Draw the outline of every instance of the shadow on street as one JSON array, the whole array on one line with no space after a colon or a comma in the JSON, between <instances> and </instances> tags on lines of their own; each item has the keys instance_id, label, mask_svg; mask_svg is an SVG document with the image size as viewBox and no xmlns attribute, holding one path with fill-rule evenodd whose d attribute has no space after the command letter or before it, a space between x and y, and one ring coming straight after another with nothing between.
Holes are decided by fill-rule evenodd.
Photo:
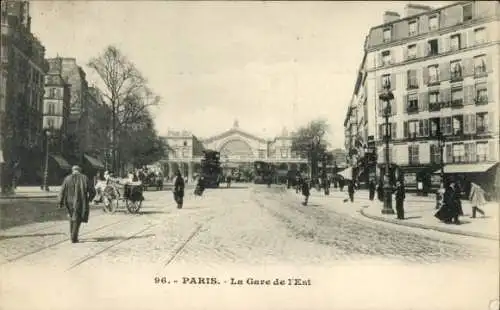
<instances>
[{"instance_id":1,"label":"shadow on street","mask_svg":"<svg viewBox=\"0 0 500 310\"><path fill-rule=\"evenodd\" d=\"M149 235L137 236L130 237L124 236L116 236L104 237L100 237L88 239L84 239L80 240L81 243L96 242L106 242L113 241L126 240L141 239L153 237L156 235L152 234L147 234Z\"/></svg>"},{"instance_id":2,"label":"shadow on street","mask_svg":"<svg viewBox=\"0 0 500 310\"><path fill-rule=\"evenodd\" d=\"M8 239L22 238L37 237L42 237L60 235L66 235L63 233L38 233L40 234L36 234L18 235L10 235L0 236L0 241Z\"/></svg>"}]
</instances>

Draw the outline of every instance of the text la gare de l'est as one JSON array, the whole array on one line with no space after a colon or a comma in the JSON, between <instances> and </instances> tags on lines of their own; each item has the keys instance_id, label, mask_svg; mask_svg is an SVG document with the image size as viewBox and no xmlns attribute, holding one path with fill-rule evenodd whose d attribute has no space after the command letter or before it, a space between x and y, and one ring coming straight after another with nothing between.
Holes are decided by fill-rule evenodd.
<instances>
[{"instance_id":1,"label":"text la gare de l'est","mask_svg":"<svg viewBox=\"0 0 500 310\"><path fill-rule=\"evenodd\" d=\"M231 278L222 282L215 278L191 277L183 277L180 283L184 284L199 285L217 285L221 284L232 285L270 286L299 286L303 285L307 286L312 284L310 279L294 278L288 278L284 279L276 278L272 280L270 279L265 279L245 278L239 279L235 278Z\"/></svg>"}]
</instances>

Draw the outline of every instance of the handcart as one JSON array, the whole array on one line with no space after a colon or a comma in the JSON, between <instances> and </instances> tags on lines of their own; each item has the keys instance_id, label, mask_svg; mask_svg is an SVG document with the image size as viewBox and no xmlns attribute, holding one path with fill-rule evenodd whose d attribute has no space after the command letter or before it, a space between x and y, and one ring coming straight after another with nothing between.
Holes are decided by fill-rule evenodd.
<instances>
[{"instance_id":1,"label":"handcart","mask_svg":"<svg viewBox=\"0 0 500 310\"><path fill-rule=\"evenodd\" d=\"M104 212L110 213L114 213L119 209L124 209L124 207L131 213L138 213L142 205L142 201L144 200L143 193L143 184L122 184L113 182L106 187L103 192L103 208Z\"/></svg>"}]
</instances>

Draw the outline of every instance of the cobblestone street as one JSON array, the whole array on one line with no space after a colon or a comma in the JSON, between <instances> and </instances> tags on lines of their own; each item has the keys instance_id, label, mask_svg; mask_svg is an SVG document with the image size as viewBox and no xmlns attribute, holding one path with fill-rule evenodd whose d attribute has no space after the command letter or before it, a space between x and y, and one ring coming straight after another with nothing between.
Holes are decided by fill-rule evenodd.
<instances>
[{"instance_id":1,"label":"cobblestone street","mask_svg":"<svg viewBox=\"0 0 500 310\"><path fill-rule=\"evenodd\" d=\"M497 264L498 244L493 241L429 231L424 231L377 222L364 218L357 212L362 204L344 204L341 198L313 196L308 207L300 204L302 197L281 187L273 187L237 185L230 189L224 188L206 191L203 197L195 197L188 192L183 210L175 209L170 192L146 192L142 212L137 215L123 213L107 214L93 208L89 224L82 226L80 244L71 244L68 239L68 223L64 220L35 223L6 229L0 232L1 272L10 279L26 277L28 269L38 273L63 276L79 275L78 279L95 277L101 279L96 286L104 285L102 278L108 272L128 270L120 276L123 281L116 279L123 284L132 285L142 280L152 282L153 277L164 275L183 281L183 277L206 277L226 275L228 279L240 273L242 277L262 275L271 278L277 277L282 270L312 276L320 267L319 277L336 270L343 273L342 280L359 278L357 283L343 283L355 287L363 282L362 278L374 273L380 278L384 269L411 268L408 270L420 270L419 277L456 265L473 266L477 281L483 281L485 290L478 292L468 289L463 294L479 294L486 299L497 284L496 275L483 278ZM459 279L468 269L461 267L455 271L449 271L451 279ZM415 284L410 276L403 276L398 280L412 288ZM15 290L13 283L2 283L4 291ZM470 307L457 294L457 306ZM333 279L329 284L322 278L323 285L334 285L341 279ZM353 266L358 271L348 276L345 271ZM439 283L433 280L433 284L426 283L426 292ZM139 276L128 282L124 280L133 274ZM468 285L473 284L476 279L468 277ZM439 309L463 309L459 307L444 307ZM447 296L440 296L435 301L425 300L432 303ZM98 297L108 296L100 291ZM117 293L107 288L110 295ZM480 304L482 300L472 299ZM7 309L28 309L12 307ZM337 300L342 305L342 298Z\"/></svg>"}]
</instances>

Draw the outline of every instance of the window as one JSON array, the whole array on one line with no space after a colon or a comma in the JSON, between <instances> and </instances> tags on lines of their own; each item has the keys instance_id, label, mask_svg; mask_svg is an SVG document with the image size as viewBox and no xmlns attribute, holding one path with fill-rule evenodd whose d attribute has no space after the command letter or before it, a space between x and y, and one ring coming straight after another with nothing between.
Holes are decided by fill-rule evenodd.
<instances>
[{"instance_id":1,"label":"window","mask_svg":"<svg viewBox=\"0 0 500 310\"><path fill-rule=\"evenodd\" d=\"M50 115L54 115L55 113L55 107L54 103L49 103L48 108L48 114Z\"/></svg>"},{"instance_id":2,"label":"window","mask_svg":"<svg viewBox=\"0 0 500 310\"><path fill-rule=\"evenodd\" d=\"M439 27L439 17L438 15L434 15L429 18L429 30L432 31L437 30Z\"/></svg>"},{"instance_id":3,"label":"window","mask_svg":"<svg viewBox=\"0 0 500 310\"><path fill-rule=\"evenodd\" d=\"M408 124L408 137L410 138L414 138L416 137L418 132L419 132L419 121L409 121Z\"/></svg>"},{"instance_id":4,"label":"window","mask_svg":"<svg viewBox=\"0 0 500 310\"><path fill-rule=\"evenodd\" d=\"M382 86L383 88L388 87L390 88L391 84L391 75L389 74L384 74L386 75L382 75L381 80Z\"/></svg>"},{"instance_id":5,"label":"window","mask_svg":"<svg viewBox=\"0 0 500 310\"><path fill-rule=\"evenodd\" d=\"M435 137L438 135L439 131L440 119L438 118L431 118L430 121L430 135L431 137Z\"/></svg>"},{"instance_id":6,"label":"window","mask_svg":"<svg viewBox=\"0 0 500 310\"><path fill-rule=\"evenodd\" d=\"M409 27L409 36L412 36L417 35L418 31L418 24L416 20L412 20L414 21L410 21L408 25Z\"/></svg>"},{"instance_id":7,"label":"window","mask_svg":"<svg viewBox=\"0 0 500 310\"><path fill-rule=\"evenodd\" d=\"M57 93L56 88L50 88L49 91L49 98L56 98Z\"/></svg>"},{"instance_id":8,"label":"window","mask_svg":"<svg viewBox=\"0 0 500 310\"><path fill-rule=\"evenodd\" d=\"M463 104L463 90L460 86L460 88L455 88L451 90L451 96L452 106L462 106Z\"/></svg>"},{"instance_id":9,"label":"window","mask_svg":"<svg viewBox=\"0 0 500 310\"><path fill-rule=\"evenodd\" d=\"M53 118L49 118L47 121L48 128L53 129L54 127L54 120Z\"/></svg>"},{"instance_id":10,"label":"window","mask_svg":"<svg viewBox=\"0 0 500 310\"><path fill-rule=\"evenodd\" d=\"M438 53L438 41L437 39L433 39L433 40L428 41L428 56L437 55Z\"/></svg>"},{"instance_id":11,"label":"window","mask_svg":"<svg viewBox=\"0 0 500 310\"><path fill-rule=\"evenodd\" d=\"M460 144L453 144L452 147L452 158L453 162L461 162L465 160L465 149L464 144Z\"/></svg>"},{"instance_id":12,"label":"window","mask_svg":"<svg viewBox=\"0 0 500 310\"><path fill-rule=\"evenodd\" d=\"M287 150L285 149L281 149L281 156L282 158L286 158L288 154L287 155Z\"/></svg>"},{"instance_id":13,"label":"window","mask_svg":"<svg viewBox=\"0 0 500 310\"><path fill-rule=\"evenodd\" d=\"M432 111L438 111L440 110L439 99L439 92L437 91L433 92L430 92L429 95L429 110Z\"/></svg>"},{"instance_id":14,"label":"window","mask_svg":"<svg viewBox=\"0 0 500 310\"><path fill-rule=\"evenodd\" d=\"M462 67L460 59L455 61L451 61L450 64L450 68L451 80L458 80L462 78Z\"/></svg>"},{"instance_id":15,"label":"window","mask_svg":"<svg viewBox=\"0 0 500 310\"><path fill-rule=\"evenodd\" d=\"M463 161L468 162L475 162L476 160L476 143L472 142L468 142L464 144L464 145L465 157Z\"/></svg>"},{"instance_id":16,"label":"window","mask_svg":"<svg viewBox=\"0 0 500 310\"><path fill-rule=\"evenodd\" d=\"M476 77L486 74L486 57L485 55L482 55L474 57L474 73Z\"/></svg>"},{"instance_id":17,"label":"window","mask_svg":"<svg viewBox=\"0 0 500 310\"><path fill-rule=\"evenodd\" d=\"M441 151L439 145L435 144L431 144L430 147L430 152L431 160L430 160L432 164L437 164L441 162Z\"/></svg>"},{"instance_id":18,"label":"window","mask_svg":"<svg viewBox=\"0 0 500 310\"><path fill-rule=\"evenodd\" d=\"M418 95L416 94L409 94L407 98L407 112L410 113L414 112L418 112L419 108L418 107Z\"/></svg>"},{"instance_id":19,"label":"window","mask_svg":"<svg viewBox=\"0 0 500 310\"><path fill-rule=\"evenodd\" d=\"M452 35L451 38L450 43L450 47L451 51L455 51L460 49L461 47L461 36L458 34L454 35Z\"/></svg>"},{"instance_id":20,"label":"window","mask_svg":"<svg viewBox=\"0 0 500 310\"><path fill-rule=\"evenodd\" d=\"M487 160L488 152L488 143L486 142L477 142L476 147L476 151L477 161L485 161Z\"/></svg>"},{"instance_id":21,"label":"window","mask_svg":"<svg viewBox=\"0 0 500 310\"><path fill-rule=\"evenodd\" d=\"M428 83L430 84L439 82L439 66L437 65L433 65L428 67L429 76L428 79Z\"/></svg>"},{"instance_id":22,"label":"window","mask_svg":"<svg viewBox=\"0 0 500 310\"><path fill-rule=\"evenodd\" d=\"M463 116L461 115L456 115L458 116L453 116L453 135L462 135L463 133Z\"/></svg>"},{"instance_id":23,"label":"window","mask_svg":"<svg viewBox=\"0 0 500 310\"><path fill-rule=\"evenodd\" d=\"M472 19L472 4L468 4L463 6L463 20L464 22Z\"/></svg>"},{"instance_id":24,"label":"window","mask_svg":"<svg viewBox=\"0 0 500 310\"><path fill-rule=\"evenodd\" d=\"M474 30L474 44L478 45L486 42L486 33L484 28L479 28Z\"/></svg>"},{"instance_id":25,"label":"window","mask_svg":"<svg viewBox=\"0 0 500 310\"><path fill-rule=\"evenodd\" d=\"M417 144L413 145L410 145L408 146L409 162L410 165L415 164L419 164L419 145Z\"/></svg>"},{"instance_id":26,"label":"window","mask_svg":"<svg viewBox=\"0 0 500 310\"><path fill-rule=\"evenodd\" d=\"M392 35L392 29L390 28L385 28L383 32L383 40L384 42L388 42L391 41Z\"/></svg>"},{"instance_id":27,"label":"window","mask_svg":"<svg viewBox=\"0 0 500 310\"><path fill-rule=\"evenodd\" d=\"M408 46L408 56L407 54L408 59L413 59L417 58L417 49L416 44L413 44Z\"/></svg>"},{"instance_id":28,"label":"window","mask_svg":"<svg viewBox=\"0 0 500 310\"><path fill-rule=\"evenodd\" d=\"M452 130L451 117L445 117L440 119L440 129L443 135L450 135L452 134Z\"/></svg>"},{"instance_id":29,"label":"window","mask_svg":"<svg viewBox=\"0 0 500 310\"><path fill-rule=\"evenodd\" d=\"M417 71L415 70L408 70L407 73L407 84L409 89L414 89L418 88L417 73Z\"/></svg>"},{"instance_id":30,"label":"window","mask_svg":"<svg viewBox=\"0 0 500 310\"><path fill-rule=\"evenodd\" d=\"M383 51L382 54L382 63L384 66L387 65L391 64L391 55L390 51Z\"/></svg>"},{"instance_id":31,"label":"window","mask_svg":"<svg viewBox=\"0 0 500 310\"><path fill-rule=\"evenodd\" d=\"M475 100L476 104L480 105L483 104L487 104L488 102L488 96L487 87L486 83L478 83L475 85L476 91L476 95Z\"/></svg>"},{"instance_id":32,"label":"window","mask_svg":"<svg viewBox=\"0 0 500 310\"><path fill-rule=\"evenodd\" d=\"M483 134L488 132L488 113L477 113L476 116L476 130L477 134Z\"/></svg>"}]
</instances>

